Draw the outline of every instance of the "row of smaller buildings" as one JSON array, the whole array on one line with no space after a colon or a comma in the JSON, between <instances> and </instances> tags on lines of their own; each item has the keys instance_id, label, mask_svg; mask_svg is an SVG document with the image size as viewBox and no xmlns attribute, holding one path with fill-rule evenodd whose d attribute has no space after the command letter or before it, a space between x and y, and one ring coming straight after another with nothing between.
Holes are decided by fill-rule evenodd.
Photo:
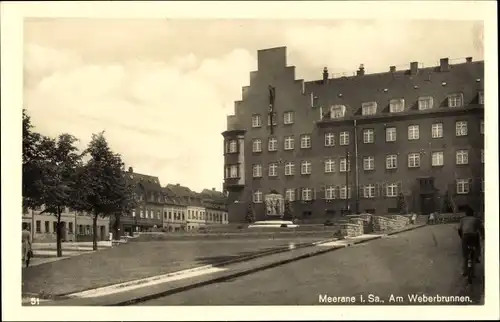
<instances>
[{"instance_id":1,"label":"row of smaller buildings","mask_svg":"<svg viewBox=\"0 0 500 322\"><path fill-rule=\"evenodd\" d=\"M199 193L179 184L168 184L162 188L158 177L136 173L129 167L126 177L134 187L138 205L130 214L125 214L121 217L119 222L112 221L113 230L119 229L126 234L156 230L160 229L166 232L193 231L205 226L228 224L228 215L225 194L214 189L205 189Z\"/></svg>"},{"instance_id":2,"label":"row of smaller buildings","mask_svg":"<svg viewBox=\"0 0 500 322\"><path fill-rule=\"evenodd\" d=\"M223 193L212 189L205 189L200 193L195 192L188 188L179 184L172 184L162 187L158 177L135 173L130 167L125 174L129 183L133 185L136 198L138 202L137 207L130 213L122 214L118 220L113 215L109 218L98 218L96 234L99 240L108 240L110 232L120 235L129 235L135 232L163 231L168 232L195 231L201 227L228 224L228 216L226 199ZM69 208L65 208L61 215L63 241L91 241L93 234L92 217L86 214L77 212ZM55 215L42 213L43 208L23 211L22 221L27 224L33 236L35 242L55 241L57 220Z\"/></svg>"}]
</instances>

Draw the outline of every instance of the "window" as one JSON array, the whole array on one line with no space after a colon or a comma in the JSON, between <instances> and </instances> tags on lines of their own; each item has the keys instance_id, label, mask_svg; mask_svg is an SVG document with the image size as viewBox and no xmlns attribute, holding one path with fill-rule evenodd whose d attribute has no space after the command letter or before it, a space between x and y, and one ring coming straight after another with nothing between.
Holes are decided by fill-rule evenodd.
<instances>
[{"instance_id":1,"label":"window","mask_svg":"<svg viewBox=\"0 0 500 322\"><path fill-rule=\"evenodd\" d=\"M478 94L478 102L480 105L484 105L484 92L482 91L481 90Z\"/></svg>"},{"instance_id":2,"label":"window","mask_svg":"<svg viewBox=\"0 0 500 322\"><path fill-rule=\"evenodd\" d=\"M484 134L484 120L481 120L480 123L480 134Z\"/></svg>"},{"instance_id":3,"label":"window","mask_svg":"<svg viewBox=\"0 0 500 322\"><path fill-rule=\"evenodd\" d=\"M276 113L272 113L273 119L273 125L277 125L277 117ZM271 124L271 114L268 114L268 126L272 125Z\"/></svg>"},{"instance_id":4,"label":"window","mask_svg":"<svg viewBox=\"0 0 500 322\"><path fill-rule=\"evenodd\" d=\"M418 107L420 111L425 110L432 109L433 107L433 97L419 97L418 100Z\"/></svg>"},{"instance_id":5,"label":"window","mask_svg":"<svg viewBox=\"0 0 500 322\"><path fill-rule=\"evenodd\" d=\"M432 166L443 166L444 164L444 154L442 151L438 151L436 152L432 152Z\"/></svg>"},{"instance_id":6,"label":"window","mask_svg":"<svg viewBox=\"0 0 500 322\"><path fill-rule=\"evenodd\" d=\"M374 170L375 163L374 162L374 157L372 156L368 156L370 157L364 157L363 160L363 169L368 171L369 170Z\"/></svg>"},{"instance_id":7,"label":"window","mask_svg":"<svg viewBox=\"0 0 500 322\"><path fill-rule=\"evenodd\" d=\"M365 144L370 143L374 143L374 130L372 129L364 129L363 132L363 141Z\"/></svg>"},{"instance_id":8,"label":"window","mask_svg":"<svg viewBox=\"0 0 500 322\"><path fill-rule=\"evenodd\" d=\"M397 167L397 155L387 155L386 158L386 169L396 169Z\"/></svg>"},{"instance_id":9,"label":"window","mask_svg":"<svg viewBox=\"0 0 500 322\"><path fill-rule=\"evenodd\" d=\"M325 133L325 147L335 146L335 134L333 133Z\"/></svg>"},{"instance_id":10,"label":"window","mask_svg":"<svg viewBox=\"0 0 500 322\"><path fill-rule=\"evenodd\" d=\"M456 124L456 136L467 136L468 132L468 130L467 121L457 121Z\"/></svg>"},{"instance_id":11,"label":"window","mask_svg":"<svg viewBox=\"0 0 500 322\"><path fill-rule=\"evenodd\" d=\"M277 151L277 145L278 143L276 138L270 138L268 142L268 151Z\"/></svg>"},{"instance_id":12,"label":"window","mask_svg":"<svg viewBox=\"0 0 500 322\"><path fill-rule=\"evenodd\" d=\"M50 233L50 223L49 221L45 221L44 223L45 229L45 233Z\"/></svg>"},{"instance_id":13,"label":"window","mask_svg":"<svg viewBox=\"0 0 500 322\"><path fill-rule=\"evenodd\" d=\"M442 138L443 136L443 123L433 123L431 127L431 132L432 138Z\"/></svg>"},{"instance_id":14,"label":"window","mask_svg":"<svg viewBox=\"0 0 500 322\"><path fill-rule=\"evenodd\" d=\"M252 174L254 178L258 178L262 177L262 165L258 164L254 164L252 168Z\"/></svg>"},{"instance_id":15,"label":"window","mask_svg":"<svg viewBox=\"0 0 500 322\"><path fill-rule=\"evenodd\" d=\"M36 232L39 233L41 232L41 221L37 220L36 223Z\"/></svg>"},{"instance_id":16,"label":"window","mask_svg":"<svg viewBox=\"0 0 500 322\"><path fill-rule=\"evenodd\" d=\"M294 122L294 113L293 111L289 111L284 113L284 124L293 124Z\"/></svg>"},{"instance_id":17,"label":"window","mask_svg":"<svg viewBox=\"0 0 500 322\"><path fill-rule=\"evenodd\" d=\"M419 138L419 125L412 125L408 126L408 140L418 140Z\"/></svg>"},{"instance_id":18,"label":"window","mask_svg":"<svg viewBox=\"0 0 500 322\"><path fill-rule=\"evenodd\" d=\"M68 231L71 235L73 232L73 224L74 223L70 222L68 224Z\"/></svg>"},{"instance_id":19,"label":"window","mask_svg":"<svg viewBox=\"0 0 500 322\"><path fill-rule=\"evenodd\" d=\"M335 187L330 185L325 188L325 199L330 200L336 199L335 198Z\"/></svg>"},{"instance_id":20,"label":"window","mask_svg":"<svg viewBox=\"0 0 500 322\"><path fill-rule=\"evenodd\" d=\"M273 177L277 176L278 174L278 165L276 163L272 163L270 164L269 165L268 172L268 176Z\"/></svg>"},{"instance_id":21,"label":"window","mask_svg":"<svg viewBox=\"0 0 500 322\"><path fill-rule=\"evenodd\" d=\"M311 148L311 139L310 135L303 134L305 135L301 135L301 148L303 149L307 148Z\"/></svg>"},{"instance_id":22,"label":"window","mask_svg":"<svg viewBox=\"0 0 500 322\"><path fill-rule=\"evenodd\" d=\"M484 149L481 149L481 163L484 163Z\"/></svg>"},{"instance_id":23,"label":"window","mask_svg":"<svg viewBox=\"0 0 500 322\"><path fill-rule=\"evenodd\" d=\"M462 107L463 105L463 97L462 93L456 93L458 94L454 94L448 95L448 107L456 108L458 107Z\"/></svg>"},{"instance_id":24,"label":"window","mask_svg":"<svg viewBox=\"0 0 500 322\"><path fill-rule=\"evenodd\" d=\"M330 107L330 118L334 119L339 118L341 118L345 116L345 112L346 108L345 105L334 105Z\"/></svg>"},{"instance_id":25,"label":"window","mask_svg":"<svg viewBox=\"0 0 500 322\"><path fill-rule=\"evenodd\" d=\"M254 128L261 127L262 125L261 115L255 114L253 115L252 116L252 127Z\"/></svg>"},{"instance_id":26,"label":"window","mask_svg":"<svg viewBox=\"0 0 500 322\"><path fill-rule=\"evenodd\" d=\"M366 184L368 185L364 185L363 190L363 197L366 198L374 198L375 196L375 185L373 184Z\"/></svg>"},{"instance_id":27,"label":"window","mask_svg":"<svg viewBox=\"0 0 500 322\"><path fill-rule=\"evenodd\" d=\"M284 140L284 149L287 150L293 150L294 148L294 137L292 136L286 136Z\"/></svg>"},{"instance_id":28,"label":"window","mask_svg":"<svg viewBox=\"0 0 500 322\"><path fill-rule=\"evenodd\" d=\"M295 166L293 162L286 162L285 165L285 175L288 176L293 176L295 173Z\"/></svg>"},{"instance_id":29,"label":"window","mask_svg":"<svg viewBox=\"0 0 500 322\"><path fill-rule=\"evenodd\" d=\"M157 211L156 214L157 219L160 219L160 211Z\"/></svg>"},{"instance_id":30,"label":"window","mask_svg":"<svg viewBox=\"0 0 500 322\"><path fill-rule=\"evenodd\" d=\"M468 150L457 150L456 153L456 164L459 165L464 165L468 164Z\"/></svg>"},{"instance_id":31,"label":"window","mask_svg":"<svg viewBox=\"0 0 500 322\"><path fill-rule=\"evenodd\" d=\"M238 176L238 166L236 165L230 165L230 178L237 178Z\"/></svg>"},{"instance_id":32,"label":"window","mask_svg":"<svg viewBox=\"0 0 500 322\"><path fill-rule=\"evenodd\" d=\"M285 200L290 201L295 201L296 197L295 196L295 189L286 189L285 192Z\"/></svg>"},{"instance_id":33,"label":"window","mask_svg":"<svg viewBox=\"0 0 500 322\"><path fill-rule=\"evenodd\" d=\"M386 196L389 197L396 197L398 193L397 188L398 188L397 184L393 183L394 184L388 184L386 187Z\"/></svg>"},{"instance_id":34,"label":"window","mask_svg":"<svg viewBox=\"0 0 500 322\"><path fill-rule=\"evenodd\" d=\"M349 145L349 132L343 131L345 132L341 132L340 135L339 144L342 145Z\"/></svg>"},{"instance_id":35,"label":"window","mask_svg":"<svg viewBox=\"0 0 500 322\"><path fill-rule=\"evenodd\" d=\"M420 167L420 154L418 153L412 153L408 154L408 167L411 168L416 168Z\"/></svg>"},{"instance_id":36,"label":"window","mask_svg":"<svg viewBox=\"0 0 500 322\"><path fill-rule=\"evenodd\" d=\"M312 189L310 188L303 188L302 191L302 200L307 201L313 200L312 199Z\"/></svg>"},{"instance_id":37,"label":"window","mask_svg":"<svg viewBox=\"0 0 500 322\"><path fill-rule=\"evenodd\" d=\"M391 101L390 99L390 104L389 109L390 107L390 113L396 113L403 112L404 110L405 103L404 99L392 99Z\"/></svg>"},{"instance_id":38,"label":"window","mask_svg":"<svg viewBox=\"0 0 500 322\"><path fill-rule=\"evenodd\" d=\"M347 190L346 186L342 186L339 191L339 198L342 199L350 198L351 196L351 190L350 186Z\"/></svg>"},{"instance_id":39,"label":"window","mask_svg":"<svg viewBox=\"0 0 500 322\"><path fill-rule=\"evenodd\" d=\"M235 140L230 140L229 143L229 151L227 152L232 153L236 153L237 151L237 141Z\"/></svg>"},{"instance_id":40,"label":"window","mask_svg":"<svg viewBox=\"0 0 500 322\"><path fill-rule=\"evenodd\" d=\"M260 139L254 139L252 142L252 152L262 152L262 140Z\"/></svg>"},{"instance_id":41,"label":"window","mask_svg":"<svg viewBox=\"0 0 500 322\"><path fill-rule=\"evenodd\" d=\"M324 165L324 172L327 173L331 173L335 172L336 163L334 159L328 158L330 159L326 159Z\"/></svg>"},{"instance_id":42,"label":"window","mask_svg":"<svg viewBox=\"0 0 500 322\"><path fill-rule=\"evenodd\" d=\"M395 142L396 140L396 128L394 127L387 127L386 130L386 142Z\"/></svg>"},{"instance_id":43,"label":"window","mask_svg":"<svg viewBox=\"0 0 500 322\"><path fill-rule=\"evenodd\" d=\"M340 159L340 172L346 172L346 163L347 165L347 171L350 171L350 160L346 160L346 158L345 157Z\"/></svg>"},{"instance_id":44,"label":"window","mask_svg":"<svg viewBox=\"0 0 500 322\"><path fill-rule=\"evenodd\" d=\"M469 192L470 187L469 186L469 180L467 179L457 179L456 184L457 194L468 194Z\"/></svg>"},{"instance_id":45,"label":"window","mask_svg":"<svg viewBox=\"0 0 500 322\"><path fill-rule=\"evenodd\" d=\"M376 114L377 107L377 103L375 102L364 102L366 103L362 103L362 114L363 116L374 115Z\"/></svg>"},{"instance_id":46,"label":"window","mask_svg":"<svg viewBox=\"0 0 500 322\"><path fill-rule=\"evenodd\" d=\"M140 210L140 218L144 218L144 214L143 210Z\"/></svg>"},{"instance_id":47,"label":"window","mask_svg":"<svg viewBox=\"0 0 500 322\"><path fill-rule=\"evenodd\" d=\"M311 162L309 161L302 161L301 164L301 174L311 174Z\"/></svg>"}]
</instances>

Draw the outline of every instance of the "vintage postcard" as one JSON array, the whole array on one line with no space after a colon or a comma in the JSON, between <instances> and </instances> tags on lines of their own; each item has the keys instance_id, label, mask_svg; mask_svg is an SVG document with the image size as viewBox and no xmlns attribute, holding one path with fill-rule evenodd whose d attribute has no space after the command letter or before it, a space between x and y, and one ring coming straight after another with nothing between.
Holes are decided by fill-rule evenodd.
<instances>
[{"instance_id":1,"label":"vintage postcard","mask_svg":"<svg viewBox=\"0 0 500 322\"><path fill-rule=\"evenodd\" d=\"M498 232L497 49L495 6L490 2L356 2L164 2L2 3L2 231L3 311L7 320L89 319L152 320L385 319L473 319L498 317Z\"/></svg>"}]
</instances>

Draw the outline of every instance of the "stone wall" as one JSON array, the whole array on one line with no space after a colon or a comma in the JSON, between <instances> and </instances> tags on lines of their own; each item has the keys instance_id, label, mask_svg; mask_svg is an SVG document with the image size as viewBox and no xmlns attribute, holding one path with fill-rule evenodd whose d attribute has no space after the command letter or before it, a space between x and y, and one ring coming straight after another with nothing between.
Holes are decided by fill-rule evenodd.
<instances>
[{"instance_id":1,"label":"stone wall","mask_svg":"<svg viewBox=\"0 0 500 322\"><path fill-rule=\"evenodd\" d=\"M363 224L345 223L340 223L338 224L339 228L339 231L341 236L346 237L354 237L359 236L363 234Z\"/></svg>"},{"instance_id":2,"label":"stone wall","mask_svg":"<svg viewBox=\"0 0 500 322\"><path fill-rule=\"evenodd\" d=\"M399 219L393 219L388 217L378 216L373 216L372 219L373 227L373 231L380 232L401 229L407 225L408 221L407 220Z\"/></svg>"}]
</instances>

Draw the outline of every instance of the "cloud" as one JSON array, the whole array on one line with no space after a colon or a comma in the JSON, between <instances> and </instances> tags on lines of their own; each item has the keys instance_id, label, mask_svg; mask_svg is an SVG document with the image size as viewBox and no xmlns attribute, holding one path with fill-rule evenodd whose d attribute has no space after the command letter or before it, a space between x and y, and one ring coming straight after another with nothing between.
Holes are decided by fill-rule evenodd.
<instances>
[{"instance_id":1,"label":"cloud","mask_svg":"<svg viewBox=\"0 0 500 322\"><path fill-rule=\"evenodd\" d=\"M162 182L179 182L198 190L216 185L221 189L222 173L221 133L225 126L226 115L233 111L225 109L241 98L241 85L248 83L248 71L256 68L254 58L245 50L237 49L218 59L199 60L193 55L175 59L170 63L158 61L129 61L111 64L86 64L70 53L29 44L26 48L27 53L25 67L27 73L40 75L39 83L25 89L25 104L38 130L52 136L66 131L80 138L82 147L89 142L91 134L104 130L112 148L123 155L124 161L138 171L159 176ZM47 53L52 53L56 59L47 59Z\"/></svg>"}]
</instances>

